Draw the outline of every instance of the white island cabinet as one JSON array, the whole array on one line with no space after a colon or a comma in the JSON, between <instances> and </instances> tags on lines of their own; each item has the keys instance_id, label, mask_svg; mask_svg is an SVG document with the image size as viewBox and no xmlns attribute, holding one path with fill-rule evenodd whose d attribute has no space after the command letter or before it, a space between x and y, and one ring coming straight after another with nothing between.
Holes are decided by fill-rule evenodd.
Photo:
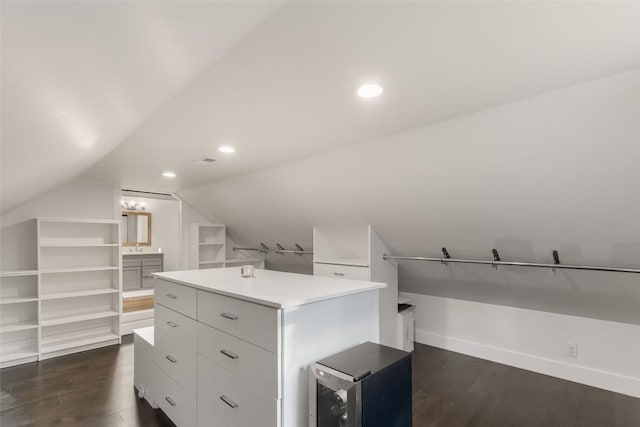
<instances>
[{"instance_id":1,"label":"white island cabinet","mask_svg":"<svg viewBox=\"0 0 640 427\"><path fill-rule=\"evenodd\" d=\"M154 362L158 370L153 388L153 398L178 427L250 427L261 426L296 427L308 425L308 398L307 367L310 363L365 341L379 342L378 310L380 289L386 287L383 283L338 279L262 270L255 270L255 278L241 278L240 267L163 273L156 274L156 297Z\"/></svg>"}]
</instances>

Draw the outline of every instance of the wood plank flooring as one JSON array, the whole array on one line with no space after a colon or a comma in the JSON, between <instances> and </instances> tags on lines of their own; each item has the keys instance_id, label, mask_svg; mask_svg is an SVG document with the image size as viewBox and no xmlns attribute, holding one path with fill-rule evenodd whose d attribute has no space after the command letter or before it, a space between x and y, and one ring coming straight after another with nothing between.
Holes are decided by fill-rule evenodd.
<instances>
[{"instance_id":1,"label":"wood plank flooring","mask_svg":"<svg viewBox=\"0 0 640 427\"><path fill-rule=\"evenodd\" d=\"M418 344L414 353L414 427L439 426L445 427L476 426L640 427L640 400L610 392ZM145 427L174 426L160 410L154 410L144 401L137 398L133 386L133 343L130 337L124 339L123 345L104 348L36 363L3 369L0 373L0 427L32 426Z\"/></svg>"}]
</instances>

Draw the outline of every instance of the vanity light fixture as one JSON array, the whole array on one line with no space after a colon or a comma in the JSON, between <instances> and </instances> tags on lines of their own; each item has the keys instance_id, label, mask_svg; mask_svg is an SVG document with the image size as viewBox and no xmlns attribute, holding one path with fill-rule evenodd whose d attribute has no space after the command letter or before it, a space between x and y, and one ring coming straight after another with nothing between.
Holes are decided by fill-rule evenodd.
<instances>
[{"instance_id":1,"label":"vanity light fixture","mask_svg":"<svg viewBox=\"0 0 640 427\"><path fill-rule=\"evenodd\" d=\"M121 205L123 209L128 210L145 210L146 206L146 202L129 201L121 200Z\"/></svg>"},{"instance_id":2,"label":"vanity light fixture","mask_svg":"<svg viewBox=\"0 0 640 427\"><path fill-rule=\"evenodd\" d=\"M218 149L220 152L229 154L234 153L236 151L234 147L227 145L222 145L224 146L220 146Z\"/></svg>"},{"instance_id":3,"label":"vanity light fixture","mask_svg":"<svg viewBox=\"0 0 640 427\"><path fill-rule=\"evenodd\" d=\"M378 96L383 93L383 89L380 85L374 84L366 84L359 87L357 91L358 96L365 98L374 98Z\"/></svg>"},{"instance_id":4,"label":"vanity light fixture","mask_svg":"<svg viewBox=\"0 0 640 427\"><path fill-rule=\"evenodd\" d=\"M165 173L164 171L162 175L167 178L175 178L176 176L175 172L167 171Z\"/></svg>"}]
</instances>

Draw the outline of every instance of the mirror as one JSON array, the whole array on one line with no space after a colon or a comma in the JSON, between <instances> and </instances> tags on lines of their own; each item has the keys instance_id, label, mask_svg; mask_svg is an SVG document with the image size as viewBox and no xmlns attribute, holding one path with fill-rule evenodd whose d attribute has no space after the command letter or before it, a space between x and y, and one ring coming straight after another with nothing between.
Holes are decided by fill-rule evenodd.
<instances>
[{"instance_id":1,"label":"mirror","mask_svg":"<svg viewBox=\"0 0 640 427\"><path fill-rule=\"evenodd\" d=\"M122 222L121 229L122 237L121 241L123 246L151 246L151 213L145 212L123 211L122 214Z\"/></svg>"}]
</instances>

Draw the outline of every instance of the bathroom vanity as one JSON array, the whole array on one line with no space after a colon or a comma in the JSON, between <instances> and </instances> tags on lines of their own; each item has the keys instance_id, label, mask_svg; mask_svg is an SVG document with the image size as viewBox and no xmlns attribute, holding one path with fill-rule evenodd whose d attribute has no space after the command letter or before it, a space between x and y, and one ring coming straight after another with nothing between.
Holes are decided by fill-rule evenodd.
<instances>
[{"instance_id":1,"label":"bathroom vanity","mask_svg":"<svg viewBox=\"0 0 640 427\"><path fill-rule=\"evenodd\" d=\"M151 273L163 272L164 257L164 253L132 252L123 252L123 290L128 291L153 288L154 280Z\"/></svg>"},{"instance_id":2,"label":"bathroom vanity","mask_svg":"<svg viewBox=\"0 0 640 427\"><path fill-rule=\"evenodd\" d=\"M180 427L203 426L274 426L296 427L308 425L308 381L307 366L317 360L366 341L379 342L378 306L380 289L386 287L384 283L329 278L263 270L256 270L254 278L241 278L239 267L162 273L156 273L155 291L156 301L153 360L149 360L155 370L151 399Z\"/></svg>"}]
</instances>

